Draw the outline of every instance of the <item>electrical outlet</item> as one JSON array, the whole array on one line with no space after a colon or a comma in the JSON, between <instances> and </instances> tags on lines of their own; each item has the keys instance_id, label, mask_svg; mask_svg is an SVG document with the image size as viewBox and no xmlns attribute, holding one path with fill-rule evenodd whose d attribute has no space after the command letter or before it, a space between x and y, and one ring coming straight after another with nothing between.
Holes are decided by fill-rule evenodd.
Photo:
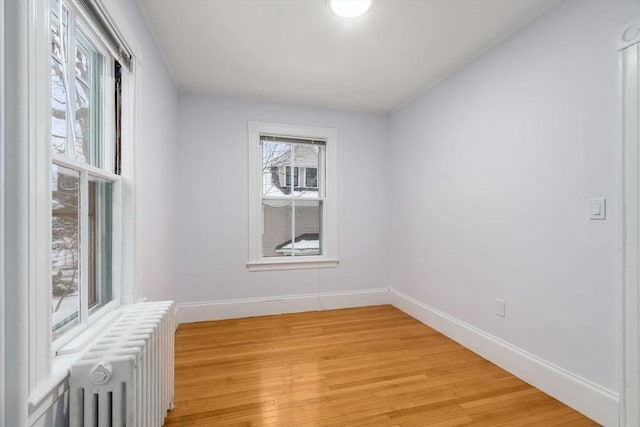
<instances>
[{"instance_id":1,"label":"electrical outlet","mask_svg":"<svg viewBox=\"0 0 640 427\"><path fill-rule=\"evenodd\" d=\"M496 306L495 311L497 316L504 317L506 317L506 303L505 301L500 299L496 299Z\"/></svg>"}]
</instances>

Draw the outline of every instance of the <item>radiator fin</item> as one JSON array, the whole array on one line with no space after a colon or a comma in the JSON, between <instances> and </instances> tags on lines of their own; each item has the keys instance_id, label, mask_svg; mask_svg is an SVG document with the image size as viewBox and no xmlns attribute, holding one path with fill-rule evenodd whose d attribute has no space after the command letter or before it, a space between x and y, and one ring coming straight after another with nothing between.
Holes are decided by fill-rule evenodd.
<instances>
[{"instance_id":1,"label":"radiator fin","mask_svg":"<svg viewBox=\"0 0 640 427\"><path fill-rule=\"evenodd\" d=\"M167 410L173 409L174 369L174 303L170 301L142 303L123 307L121 315L103 336L70 368L70 427L162 427Z\"/></svg>"}]
</instances>

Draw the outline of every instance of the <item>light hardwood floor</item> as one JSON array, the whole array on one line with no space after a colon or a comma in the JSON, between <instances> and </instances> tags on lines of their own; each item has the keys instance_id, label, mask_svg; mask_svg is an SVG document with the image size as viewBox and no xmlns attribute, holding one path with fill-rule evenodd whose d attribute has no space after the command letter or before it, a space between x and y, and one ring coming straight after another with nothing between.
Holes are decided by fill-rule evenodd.
<instances>
[{"instance_id":1,"label":"light hardwood floor","mask_svg":"<svg viewBox=\"0 0 640 427\"><path fill-rule=\"evenodd\" d=\"M391 306L370 307L196 323L181 325L176 334L176 372L175 409L168 414L166 426L441 426L468 425L495 426L588 426L596 424L564 405Z\"/></svg>"}]
</instances>

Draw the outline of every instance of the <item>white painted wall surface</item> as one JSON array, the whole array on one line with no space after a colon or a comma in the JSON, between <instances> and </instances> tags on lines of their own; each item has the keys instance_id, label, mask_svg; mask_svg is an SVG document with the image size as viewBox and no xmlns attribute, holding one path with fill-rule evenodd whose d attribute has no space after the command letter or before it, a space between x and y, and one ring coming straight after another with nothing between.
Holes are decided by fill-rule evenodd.
<instances>
[{"instance_id":1,"label":"white painted wall surface","mask_svg":"<svg viewBox=\"0 0 640 427\"><path fill-rule=\"evenodd\" d=\"M390 118L391 181L391 286L431 306L605 388L619 390L621 306L620 206L621 166L616 38L618 28L640 15L640 1L565 1L546 15L398 111ZM607 221L590 221L588 198L607 197ZM495 299L506 300L506 318L495 316Z\"/></svg>"},{"instance_id":2,"label":"white painted wall surface","mask_svg":"<svg viewBox=\"0 0 640 427\"><path fill-rule=\"evenodd\" d=\"M185 93L181 92L179 98L179 170L177 236L178 287L177 296L179 302L200 302L367 289L387 286L388 223L389 163L387 147L388 116ZM248 272L245 266L248 258L248 151L247 124L249 120L336 128L338 135L338 247L340 263L336 269L256 272Z\"/></svg>"},{"instance_id":3,"label":"white painted wall surface","mask_svg":"<svg viewBox=\"0 0 640 427\"><path fill-rule=\"evenodd\" d=\"M117 2L130 27L134 31L142 53L142 120L140 148L136 167L140 168L140 179L137 183L136 194L141 200L137 224L140 228L136 231L140 237L138 251L140 258L137 267L140 280L140 297L145 297L149 300L175 300L175 238L173 225L175 221L175 202L177 171L177 107L178 95L176 86L169 73L136 1L128 0Z\"/></svg>"}]
</instances>

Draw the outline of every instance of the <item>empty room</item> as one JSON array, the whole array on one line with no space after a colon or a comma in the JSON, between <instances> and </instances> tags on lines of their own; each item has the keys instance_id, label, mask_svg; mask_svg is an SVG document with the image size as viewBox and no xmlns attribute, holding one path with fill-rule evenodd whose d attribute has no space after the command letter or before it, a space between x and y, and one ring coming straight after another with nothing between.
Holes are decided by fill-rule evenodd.
<instances>
[{"instance_id":1,"label":"empty room","mask_svg":"<svg viewBox=\"0 0 640 427\"><path fill-rule=\"evenodd\" d=\"M213 426L640 426L640 0L0 0L0 427Z\"/></svg>"}]
</instances>

